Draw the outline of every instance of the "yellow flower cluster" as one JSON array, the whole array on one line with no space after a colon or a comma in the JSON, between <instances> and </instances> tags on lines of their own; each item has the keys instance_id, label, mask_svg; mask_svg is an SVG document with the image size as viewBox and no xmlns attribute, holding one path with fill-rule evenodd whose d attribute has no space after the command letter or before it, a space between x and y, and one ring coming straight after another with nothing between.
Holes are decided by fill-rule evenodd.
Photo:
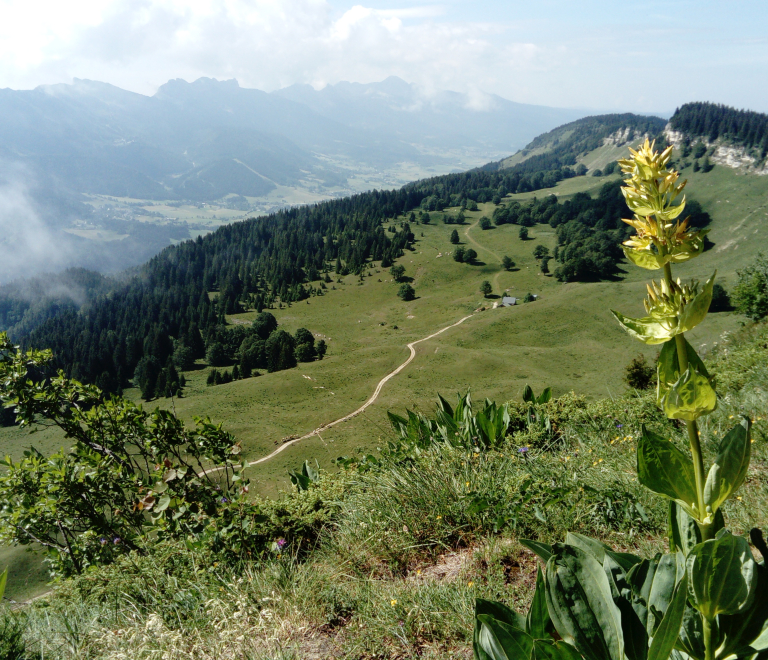
<instances>
[{"instance_id":1,"label":"yellow flower cluster","mask_svg":"<svg viewBox=\"0 0 768 660\"><path fill-rule=\"evenodd\" d=\"M672 151L671 146L660 153L654 151L654 144L647 140L638 151L630 150L632 157L618 161L622 171L629 176L622 189L627 205L633 212L633 219L622 219L636 230L637 234L624 242L623 247L627 258L640 267L657 270L666 264L686 261L702 252L704 231L689 229L688 219L678 220L685 207L685 196L678 205L673 202L682 192L687 182L678 183L679 173L667 168Z\"/></svg>"}]
</instances>

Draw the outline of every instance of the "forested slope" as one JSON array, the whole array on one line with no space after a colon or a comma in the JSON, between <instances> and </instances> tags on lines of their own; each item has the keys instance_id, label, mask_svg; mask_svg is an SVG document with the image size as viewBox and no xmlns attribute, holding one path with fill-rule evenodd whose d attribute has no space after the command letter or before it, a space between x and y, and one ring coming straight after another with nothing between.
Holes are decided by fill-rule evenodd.
<instances>
[{"instance_id":1,"label":"forested slope","mask_svg":"<svg viewBox=\"0 0 768 660\"><path fill-rule=\"evenodd\" d=\"M739 110L725 105L701 102L682 105L670 119L670 126L673 130L682 132L690 138L703 137L712 143L719 139L751 149L759 160L764 160L768 154L768 115L752 111Z\"/></svg>"},{"instance_id":2,"label":"forested slope","mask_svg":"<svg viewBox=\"0 0 768 660\"><path fill-rule=\"evenodd\" d=\"M562 179L579 175L585 168L572 168L579 154L599 146L610 136L620 133L619 141L662 130L664 120L627 114L588 118L567 125L532 142L527 149L532 155L510 168L496 162L481 169L423 180L392 191L373 191L338 200L293 209L223 227L208 236L170 247L142 267L134 277L78 310L70 307L48 314L40 312L41 326L16 333L25 345L52 349L66 373L114 393L127 386L142 358L153 358L161 367L181 344L197 358L205 356L206 343L220 337L226 314L295 302L314 295L323 295L329 271L361 273L375 261L388 268L416 239L408 222L392 235L384 232L381 222L407 213L414 223L416 210L428 211L492 201L499 205L506 194L549 188ZM619 217L620 196L616 186L605 188L594 202L586 195L562 205L551 199L520 214L510 207L503 222L546 222L559 229L558 278L567 281L612 277L621 258L615 245L625 232ZM582 255L578 264L567 255L576 252Z\"/></svg>"}]
</instances>

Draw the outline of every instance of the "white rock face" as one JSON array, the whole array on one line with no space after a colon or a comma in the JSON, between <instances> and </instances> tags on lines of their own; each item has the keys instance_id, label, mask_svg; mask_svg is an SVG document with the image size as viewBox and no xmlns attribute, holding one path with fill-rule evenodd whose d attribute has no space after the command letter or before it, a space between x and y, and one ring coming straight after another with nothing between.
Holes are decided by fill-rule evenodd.
<instances>
[{"instance_id":1,"label":"white rock face","mask_svg":"<svg viewBox=\"0 0 768 660\"><path fill-rule=\"evenodd\" d=\"M713 163L736 169L742 169L756 175L768 175L768 160L759 168L755 158L749 154L745 148L710 142L703 136L698 138L708 149L714 146L715 150L710 158ZM668 123L664 131L666 138L677 150L683 142L684 136L682 132L673 130Z\"/></svg>"},{"instance_id":2,"label":"white rock face","mask_svg":"<svg viewBox=\"0 0 768 660\"><path fill-rule=\"evenodd\" d=\"M620 146L640 140L643 140L650 135L646 134L641 134L630 127L625 127L624 129L620 129L603 139L603 145L611 145Z\"/></svg>"}]
</instances>

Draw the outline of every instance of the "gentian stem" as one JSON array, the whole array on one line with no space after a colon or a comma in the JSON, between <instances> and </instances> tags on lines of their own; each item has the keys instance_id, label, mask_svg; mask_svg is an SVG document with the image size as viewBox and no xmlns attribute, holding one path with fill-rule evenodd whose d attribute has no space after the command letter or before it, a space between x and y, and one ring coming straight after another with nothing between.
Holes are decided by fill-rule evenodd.
<instances>
[{"instance_id":1,"label":"gentian stem","mask_svg":"<svg viewBox=\"0 0 768 660\"><path fill-rule=\"evenodd\" d=\"M685 420L688 434L690 450L692 454L697 498L697 512L700 518L704 518L706 514L704 498L704 469L703 454L701 448L699 430L695 420ZM675 335L675 339L679 365L681 374L685 372L689 366L686 344L683 333ZM712 524L697 523L702 535L702 540L706 540L712 537ZM671 290L672 280L671 266L668 262L664 267L664 273L667 284Z\"/></svg>"}]
</instances>

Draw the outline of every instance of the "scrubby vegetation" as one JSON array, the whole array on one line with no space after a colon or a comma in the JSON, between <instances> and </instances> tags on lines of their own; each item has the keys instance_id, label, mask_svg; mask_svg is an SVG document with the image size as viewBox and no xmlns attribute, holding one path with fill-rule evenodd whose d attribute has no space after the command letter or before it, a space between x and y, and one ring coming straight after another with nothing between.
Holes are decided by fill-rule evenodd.
<instances>
[{"instance_id":1,"label":"scrubby vegetation","mask_svg":"<svg viewBox=\"0 0 768 660\"><path fill-rule=\"evenodd\" d=\"M339 473L320 473L317 480L274 501L248 497L248 506L260 511L250 530L234 524L238 518L221 518L209 540L148 538L135 551L118 555L78 577L60 583L51 596L7 616L20 627L30 657L152 658L159 652L170 658L199 657L305 658L318 657L468 657L476 597L500 601L524 610L532 594L535 560L516 540L524 536L548 542L562 538L567 530L578 531L648 555L661 548L668 508L637 482L634 456L643 427L681 442L685 432L656 409L654 394L633 395L590 403L574 394L546 401L540 396L490 409L449 406L455 418L465 418L469 426L458 424L459 441L449 443L427 435L411 442L398 426L380 454L341 458ZM707 363L720 386L720 407L701 424L704 450L712 453L734 415L744 413L754 419L753 461L740 497L724 504L730 527L739 533L766 523L768 435L765 413L768 396L768 327L756 325L722 341ZM507 413L509 425L488 444L474 442L474 430ZM252 557L233 551L228 539L239 538ZM426 415L423 421L440 420L440 416Z\"/></svg>"},{"instance_id":2,"label":"scrubby vegetation","mask_svg":"<svg viewBox=\"0 0 768 660\"><path fill-rule=\"evenodd\" d=\"M765 601L755 597L755 581L766 579L742 537L749 528L766 525L768 446L765 415L768 386L768 328L759 324L723 340L704 365L682 335L703 319L713 296L713 277L703 287L672 282L668 264L697 256L703 249L700 233L681 222L663 194L653 213L633 198L634 227L644 230L624 243L626 257L643 267L664 268L665 283L652 286L644 319L617 318L632 335L662 347L657 393L631 392L620 398L591 402L572 394L553 399L549 388L537 396L527 387L522 401L474 405L467 393L453 407L441 397L434 413L391 414L393 432L379 452L338 458L339 471L318 473L309 462L289 473L296 489L273 501L251 496L235 439L205 420L190 431L171 412L149 412L53 373L50 354L20 351L5 341L0 348L0 397L23 423L47 421L63 427L76 446L49 458L33 451L8 467L0 482L3 538L18 543L45 542L60 581L52 595L17 612L3 611L7 640L33 658L154 658L469 657L472 643L477 658L531 657L530 649L517 655L496 653L515 637L554 658L622 658L620 625L602 655L558 620L551 622L542 589L564 596L564 612L574 591L561 572L587 566L584 603L601 607L617 622L616 608L626 606L637 577L622 560L657 570L663 560L654 553L679 549L693 556L708 542L737 547L741 569L708 584L746 584L721 610L707 609L709 596L692 584L691 606L685 606L686 586L666 591L668 610L687 614L697 636L688 656L714 659L712 629L747 638L735 616L753 606L757 623ZM648 653L648 635L663 639L653 619L667 618L663 610L646 607L636 658L670 657ZM713 458L720 467L738 444L741 460L716 471L705 492L699 466ZM678 467L677 474L647 469L652 451ZM545 578L534 579L535 560L528 547L549 563ZM603 617L588 627L596 644L606 637ZM658 236L646 217L659 214L668 221ZM595 597L590 580L618 586ZM534 599L527 622L508 607L521 611ZM551 637L552 628L575 649ZM695 630L697 611L707 620ZM721 530L725 518L734 537ZM651 491L673 498L672 506Z\"/></svg>"}]
</instances>

